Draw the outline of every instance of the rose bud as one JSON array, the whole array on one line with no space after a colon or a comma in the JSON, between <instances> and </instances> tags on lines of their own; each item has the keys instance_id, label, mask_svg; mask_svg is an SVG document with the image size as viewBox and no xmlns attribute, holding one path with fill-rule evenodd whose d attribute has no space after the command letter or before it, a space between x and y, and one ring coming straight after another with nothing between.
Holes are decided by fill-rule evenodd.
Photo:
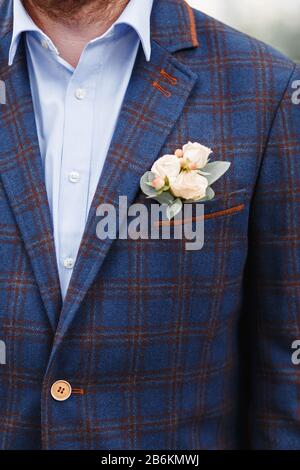
<instances>
[{"instance_id":1,"label":"rose bud","mask_svg":"<svg viewBox=\"0 0 300 470\"><path fill-rule=\"evenodd\" d=\"M179 157L177 158L182 158L183 156L183 150L181 149L177 149L175 152L175 156Z\"/></svg>"},{"instance_id":2,"label":"rose bud","mask_svg":"<svg viewBox=\"0 0 300 470\"><path fill-rule=\"evenodd\" d=\"M165 185L165 180L159 176L158 176L154 179L153 179L151 183L153 188L157 190L158 191L164 187Z\"/></svg>"}]
</instances>

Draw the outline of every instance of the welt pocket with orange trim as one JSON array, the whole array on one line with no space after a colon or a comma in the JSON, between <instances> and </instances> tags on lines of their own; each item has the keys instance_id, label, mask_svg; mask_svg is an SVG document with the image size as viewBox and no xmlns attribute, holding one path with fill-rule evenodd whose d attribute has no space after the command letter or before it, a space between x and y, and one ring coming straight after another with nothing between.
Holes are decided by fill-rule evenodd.
<instances>
[{"instance_id":1,"label":"welt pocket with orange trim","mask_svg":"<svg viewBox=\"0 0 300 470\"><path fill-rule=\"evenodd\" d=\"M247 189L242 189L221 195L219 195L214 199L204 204L204 219L211 219L220 217L229 216L236 214L244 210L246 205L247 199Z\"/></svg>"},{"instance_id":2,"label":"welt pocket with orange trim","mask_svg":"<svg viewBox=\"0 0 300 470\"><path fill-rule=\"evenodd\" d=\"M158 226L162 226L173 225L171 226L181 225L194 222L197 222L201 220L207 220L214 219L236 215L244 210L246 206L247 196L247 189L242 189L226 194L217 196L216 198L211 201L204 203L204 214L200 216L196 216L188 218L183 217L182 219L167 221L160 221L154 224ZM195 205L200 203L194 203Z\"/></svg>"}]
</instances>

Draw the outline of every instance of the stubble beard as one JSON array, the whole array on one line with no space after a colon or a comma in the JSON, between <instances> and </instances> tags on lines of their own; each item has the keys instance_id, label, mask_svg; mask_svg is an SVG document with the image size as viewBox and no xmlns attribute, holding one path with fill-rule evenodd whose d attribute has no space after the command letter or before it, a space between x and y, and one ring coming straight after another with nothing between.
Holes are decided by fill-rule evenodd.
<instances>
[{"instance_id":1,"label":"stubble beard","mask_svg":"<svg viewBox=\"0 0 300 470\"><path fill-rule=\"evenodd\" d=\"M66 0L62 1L58 0L23 0L24 5L28 7L32 10L34 8L38 9L40 13L53 19L62 22L62 21L71 24L82 23L86 23L88 24L94 22L97 17L100 22L102 17L107 20L114 19L114 15L128 4L130 0Z\"/></svg>"}]
</instances>

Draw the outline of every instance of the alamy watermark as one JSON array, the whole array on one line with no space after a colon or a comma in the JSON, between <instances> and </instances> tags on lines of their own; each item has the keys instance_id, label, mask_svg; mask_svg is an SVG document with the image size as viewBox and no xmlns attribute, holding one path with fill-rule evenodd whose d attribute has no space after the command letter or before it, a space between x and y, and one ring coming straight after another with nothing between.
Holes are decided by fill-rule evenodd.
<instances>
[{"instance_id":1,"label":"alamy watermark","mask_svg":"<svg viewBox=\"0 0 300 470\"><path fill-rule=\"evenodd\" d=\"M299 105L300 103L300 80L294 80L292 84L292 89L295 90L292 95L292 103L296 105Z\"/></svg>"},{"instance_id":2,"label":"alamy watermark","mask_svg":"<svg viewBox=\"0 0 300 470\"><path fill-rule=\"evenodd\" d=\"M291 360L292 364L295 365L299 365L300 363L300 340L294 340L291 346L291 348L295 351L292 353Z\"/></svg>"},{"instance_id":3,"label":"alamy watermark","mask_svg":"<svg viewBox=\"0 0 300 470\"><path fill-rule=\"evenodd\" d=\"M97 237L101 240L111 239L112 240L118 239L123 240L129 239L134 240L144 239L165 240L173 239L186 241L185 245L185 249L189 251L201 250L204 245L204 205L199 203L193 204L187 203L183 204L182 211L178 214L170 221L167 217L167 205L152 204L148 205L137 203L128 207L128 201L126 196L120 196L117 208L112 204L101 204L97 209L96 215L100 218L96 228Z\"/></svg>"},{"instance_id":4,"label":"alamy watermark","mask_svg":"<svg viewBox=\"0 0 300 470\"><path fill-rule=\"evenodd\" d=\"M4 341L0 340L0 365L5 365L6 363L6 345Z\"/></svg>"},{"instance_id":5,"label":"alamy watermark","mask_svg":"<svg viewBox=\"0 0 300 470\"><path fill-rule=\"evenodd\" d=\"M6 104L6 89L5 82L1 80L0 81L0 104Z\"/></svg>"}]
</instances>

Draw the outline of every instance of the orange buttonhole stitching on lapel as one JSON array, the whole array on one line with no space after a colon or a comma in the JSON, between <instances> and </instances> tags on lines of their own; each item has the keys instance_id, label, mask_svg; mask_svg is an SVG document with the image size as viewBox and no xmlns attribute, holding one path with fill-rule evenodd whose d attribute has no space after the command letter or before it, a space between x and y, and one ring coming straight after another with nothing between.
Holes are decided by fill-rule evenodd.
<instances>
[{"instance_id":1,"label":"orange buttonhole stitching on lapel","mask_svg":"<svg viewBox=\"0 0 300 470\"><path fill-rule=\"evenodd\" d=\"M163 69L162 68L160 72L161 74L171 85L176 86L178 82L177 78L173 76L168 73Z\"/></svg>"},{"instance_id":2,"label":"orange buttonhole stitching on lapel","mask_svg":"<svg viewBox=\"0 0 300 470\"><path fill-rule=\"evenodd\" d=\"M165 97L170 98L172 94L172 93L164 88L156 81L155 81L152 83L153 87L157 88Z\"/></svg>"},{"instance_id":3,"label":"orange buttonhole stitching on lapel","mask_svg":"<svg viewBox=\"0 0 300 470\"><path fill-rule=\"evenodd\" d=\"M73 388L72 390L72 394L84 395L85 393L84 389L78 388Z\"/></svg>"}]
</instances>

